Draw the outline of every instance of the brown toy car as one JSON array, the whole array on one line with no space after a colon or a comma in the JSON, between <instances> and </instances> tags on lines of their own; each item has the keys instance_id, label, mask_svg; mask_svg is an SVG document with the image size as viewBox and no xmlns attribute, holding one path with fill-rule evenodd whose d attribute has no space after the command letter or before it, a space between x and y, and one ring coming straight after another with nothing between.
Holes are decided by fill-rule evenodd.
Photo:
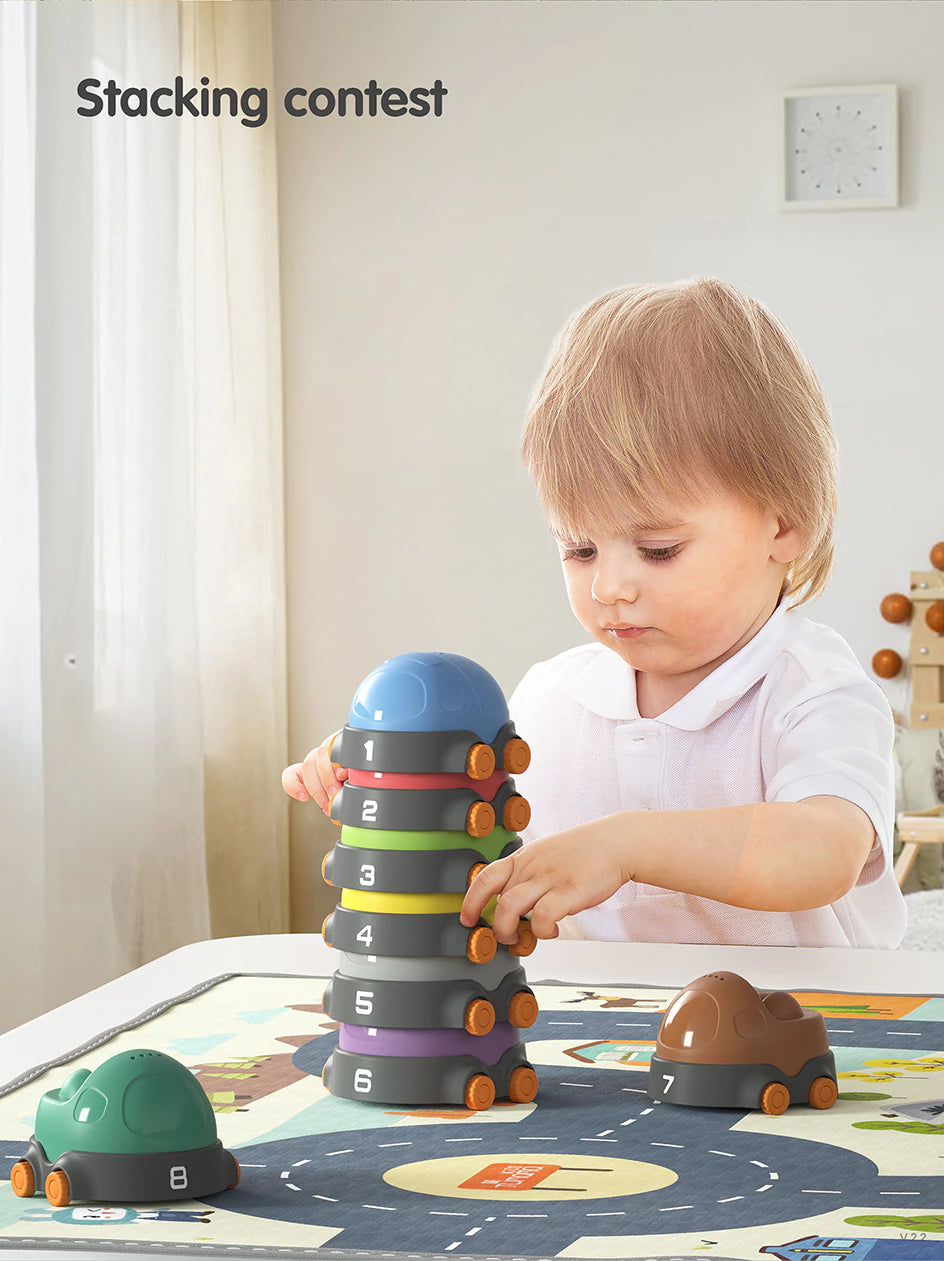
<instances>
[{"instance_id":1,"label":"brown toy car","mask_svg":"<svg viewBox=\"0 0 944 1261\"><path fill-rule=\"evenodd\" d=\"M830 1108L838 1096L835 1063L822 1014L803 1007L786 991L760 992L734 972L715 972L694 980L673 999L666 1011L650 1066L647 1091L651 1099L682 1105L754 1109L773 1115L782 1114L791 1103L807 1103L816 1109Z\"/></svg>"}]
</instances>

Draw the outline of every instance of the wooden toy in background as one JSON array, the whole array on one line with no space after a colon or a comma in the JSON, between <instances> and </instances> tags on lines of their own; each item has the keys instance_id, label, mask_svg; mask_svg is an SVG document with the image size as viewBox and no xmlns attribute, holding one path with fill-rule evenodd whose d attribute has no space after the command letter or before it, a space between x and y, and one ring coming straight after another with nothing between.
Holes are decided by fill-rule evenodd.
<instances>
[{"instance_id":1,"label":"wooden toy in background","mask_svg":"<svg viewBox=\"0 0 944 1261\"><path fill-rule=\"evenodd\" d=\"M911 622L911 641L908 659L911 669L912 697L910 724L912 728L929 727L944 727L944 695L942 691L942 667L944 663L944 542L938 542L931 548L929 560L934 568L929 571L915 571L911 573L910 596L897 592L886 595L880 605L881 616L893 625ZM900 674L904 664L901 655L893 649L883 647L873 656L872 665L874 672L882 679L895 678Z\"/></svg>"},{"instance_id":2,"label":"wooden toy in background","mask_svg":"<svg viewBox=\"0 0 944 1261\"><path fill-rule=\"evenodd\" d=\"M332 801L331 816L342 828L341 839L322 864L324 879L342 890L340 903L323 923L323 940L342 951L342 964L324 989L324 1011L340 1023L339 1044L324 1066L322 1080L330 1093L350 1099L415 1106L449 1103L483 1111L500 1095L516 1103L532 1102L539 1086L519 1031L534 1024L539 1009L519 961L537 944L528 919L519 921L518 941L511 947L498 943L491 926L492 903L471 930L460 923L459 914L466 889L481 867L522 847L515 831L528 825L531 810L509 775L527 770L531 752L516 732L499 685L479 664L453 653L410 653L388 659L362 682L355 695L348 723L331 745L331 759L350 773Z\"/></svg>"},{"instance_id":3,"label":"wooden toy in background","mask_svg":"<svg viewBox=\"0 0 944 1261\"><path fill-rule=\"evenodd\" d=\"M944 660L944 540L932 546L929 555L932 570L911 572L910 594L890 593L881 600L880 611L883 618L893 624L911 623L911 640L908 656L911 680L910 728L914 730L944 728L944 689L942 683ZM944 845L944 807L937 806L924 811L897 814L899 836L903 846L895 865L896 879L901 887L905 884L923 844ZM904 663L900 653L885 647L874 654L872 661L873 672L883 679L896 678L902 671Z\"/></svg>"}]
</instances>

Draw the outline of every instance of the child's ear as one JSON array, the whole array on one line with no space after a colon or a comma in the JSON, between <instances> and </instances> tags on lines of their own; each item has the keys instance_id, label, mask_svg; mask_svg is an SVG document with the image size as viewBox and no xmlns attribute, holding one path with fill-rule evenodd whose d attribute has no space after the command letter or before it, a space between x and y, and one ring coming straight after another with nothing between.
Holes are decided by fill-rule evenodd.
<instances>
[{"instance_id":1,"label":"child's ear","mask_svg":"<svg viewBox=\"0 0 944 1261\"><path fill-rule=\"evenodd\" d=\"M804 540L799 528L786 521L784 517L777 515L777 532L772 543L771 558L779 563L788 564L796 560L803 551Z\"/></svg>"}]
</instances>

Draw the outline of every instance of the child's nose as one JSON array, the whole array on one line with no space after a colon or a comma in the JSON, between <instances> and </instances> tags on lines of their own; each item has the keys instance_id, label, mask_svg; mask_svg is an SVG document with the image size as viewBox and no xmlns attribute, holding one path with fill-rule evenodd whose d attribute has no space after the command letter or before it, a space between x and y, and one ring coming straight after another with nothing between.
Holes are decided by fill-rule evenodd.
<instances>
[{"instance_id":1,"label":"child's nose","mask_svg":"<svg viewBox=\"0 0 944 1261\"><path fill-rule=\"evenodd\" d=\"M591 594L594 600L603 605L611 606L621 602L633 603L638 597L638 583L622 566L612 564L598 565L591 587Z\"/></svg>"}]
</instances>

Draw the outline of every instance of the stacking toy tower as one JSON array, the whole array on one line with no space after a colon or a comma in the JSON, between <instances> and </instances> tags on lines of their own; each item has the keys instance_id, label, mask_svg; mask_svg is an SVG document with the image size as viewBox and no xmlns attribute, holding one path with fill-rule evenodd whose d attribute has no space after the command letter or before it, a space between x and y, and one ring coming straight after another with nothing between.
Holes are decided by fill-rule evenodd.
<instances>
[{"instance_id":1,"label":"stacking toy tower","mask_svg":"<svg viewBox=\"0 0 944 1261\"><path fill-rule=\"evenodd\" d=\"M460 924L459 911L468 885L483 866L522 847L516 832L527 825L531 810L509 775L527 769L531 751L514 730L501 689L489 673L470 659L447 653L410 653L388 659L364 680L353 699L348 724L333 741L331 759L350 773L332 802L331 817L341 825L341 840L324 859L323 878L342 890L340 903L323 924L324 941L342 951L342 964L325 989L324 1010L340 1024L339 1045L326 1062L322 1078L330 1093L353 1099L409 1105L452 1103L482 1111L500 1096L527 1103L537 1094L537 1079L518 1032L534 1023L539 1009L518 958L532 952L536 941L528 920L521 920L515 946L498 944L491 925L492 903L472 929Z\"/></svg>"}]
</instances>

